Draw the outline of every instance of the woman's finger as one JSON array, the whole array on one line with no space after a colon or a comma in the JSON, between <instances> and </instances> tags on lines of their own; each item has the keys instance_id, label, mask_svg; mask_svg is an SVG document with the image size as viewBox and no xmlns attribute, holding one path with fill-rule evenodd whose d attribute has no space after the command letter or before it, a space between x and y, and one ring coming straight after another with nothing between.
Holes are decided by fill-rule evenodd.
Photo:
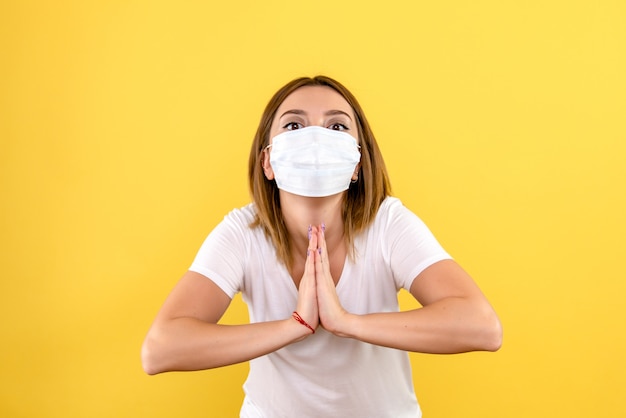
<instances>
[{"instance_id":1,"label":"woman's finger","mask_svg":"<svg viewBox=\"0 0 626 418\"><path fill-rule=\"evenodd\" d=\"M319 322L316 286L315 263L315 256L317 252L318 238L317 232L315 227L310 226L308 232L309 241L304 269L304 273L300 281L298 288L298 295L297 310L300 316L309 324L315 328Z\"/></svg>"},{"instance_id":2,"label":"woman's finger","mask_svg":"<svg viewBox=\"0 0 626 418\"><path fill-rule=\"evenodd\" d=\"M326 228L323 222L317 229L317 249L318 253L316 257L319 261L321 265L321 271L316 265L316 273L323 273L327 280L333 281L330 275L330 268L328 251L327 246L325 239L325 230Z\"/></svg>"},{"instance_id":3,"label":"woman's finger","mask_svg":"<svg viewBox=\"0 0 626 418\"><path fill-rule=\"evenodd\" d=\"M318 241L318 236L316 228L309 224L308 231L308 239L309 239L306 257L305 268L305 274L310 273L314 274L315 265L315 261L314 252L317 251Z\"/></svg>"}]
</instances>

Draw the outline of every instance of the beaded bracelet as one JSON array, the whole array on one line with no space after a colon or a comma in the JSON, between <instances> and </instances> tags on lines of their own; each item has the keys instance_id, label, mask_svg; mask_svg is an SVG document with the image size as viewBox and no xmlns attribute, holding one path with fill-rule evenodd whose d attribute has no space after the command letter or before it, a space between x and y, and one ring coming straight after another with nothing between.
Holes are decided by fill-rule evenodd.
<instances>
[{"instance_id":1,"label":"beaded bracelet","mask_svg":"<svg viewBox=\"0 0 626 418\"><path fill-rule=\"evenodd\" d=\"M295 310L292 315L293 318L301 324L305 326L306 326L314 335L315 331L306 321L305 322L302 318Z\"/></svg>"}]
</instances>

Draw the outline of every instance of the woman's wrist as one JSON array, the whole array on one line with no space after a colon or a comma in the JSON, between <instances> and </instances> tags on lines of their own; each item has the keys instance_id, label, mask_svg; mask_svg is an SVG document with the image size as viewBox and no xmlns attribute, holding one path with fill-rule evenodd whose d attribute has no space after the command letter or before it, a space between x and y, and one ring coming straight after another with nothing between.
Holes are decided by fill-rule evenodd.
<instances>
[{"instance_id":1,"label":"woman's wrist","mask_svg":"<svg viewBox=\"0 0 626 418\"><path fill-rule=\"evenodd\" d=\"M284 320L288 329L288 333L292 336L294 342L300 341L305 339L314 333L309 328L298 321L293 314L290 317Z\"/></svg>"},{"instance_id":2,"label":"woman's wrist","mask_svg":"<svg viewBox=\"0 0 626 418\"><path fill-rule=\"evenodd\" d=\"M347 338L357 338L357 330L360 323L360 315L352 314L344 310L341 315L332 324L324 324L324 328L328 331L332 333L337 336Z\"/></svg>"},{"instance_id":3,"label":"woman's wrist","mask_svg":"<svg viewBox=\"0 0 626 418\"><path fill-rule=\"evenodd\" d=\"M311 331L312 335L313 334L315 333L315 329L309 324L299 315L297 311L294 311L292 314L292 318L294 319L299 323L304 326Z\"/></svg>"}]
</instances>

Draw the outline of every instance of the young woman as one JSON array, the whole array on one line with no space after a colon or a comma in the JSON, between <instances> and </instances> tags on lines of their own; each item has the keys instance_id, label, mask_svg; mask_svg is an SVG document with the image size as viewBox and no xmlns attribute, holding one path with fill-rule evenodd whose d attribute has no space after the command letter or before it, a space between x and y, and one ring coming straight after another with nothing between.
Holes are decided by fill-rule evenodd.
<instances>
[{"instance_id":1,"label":"young woman","mask_svg":"<svg viewBox=\"0 0 626 418\"><path fill-rule=\"evenodd\" d=\"M148 374L179 370L201 370L250 361L250 373L244 385L245 397L241 417L418 417L422 415L414 393L408 351L427 353L455 353L479 350L496 351L501 345L502 331L497 315L470 276L447 254L421 220L390 195L390 185L381 153L363 112L354 96L343 85L328 77L294 79L278 91L268 103L252 145L249 161L249 180L253 203L230 213L207 237L189 270L170 294L148 333L142 349L143 366ZM250 324L224 325L217 324L236 293L241 292L249 308ZM409 291L423 307L414 310L399 312L397 294L401 287Z\"/></svg>"}]
</instances>

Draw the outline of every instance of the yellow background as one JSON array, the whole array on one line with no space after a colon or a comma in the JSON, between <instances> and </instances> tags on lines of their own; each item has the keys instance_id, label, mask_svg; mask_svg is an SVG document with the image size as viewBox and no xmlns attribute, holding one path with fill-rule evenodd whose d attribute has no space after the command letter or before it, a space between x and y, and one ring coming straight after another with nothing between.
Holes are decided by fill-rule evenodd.
<instances>
[{"instance_id":1,"label":"yellow background","mask_svg":"<svg viewBox=\"0 0 626 418\"><path fill-rule=\"evenodd\" d=\"M246 165L249 146L263 107L275 89L296 76L323 73L339 79L357 95L370 119L385 156L396 195L424 219L444 245L476 279L500 314L505 330L504 347L496 354L476 353L454 356L411 355L416 389L426 417L614 417L626 415L625 269L626 203L626 4L622 0L570 1L375 2L326 0L311 2L279 1L5 1L0 2L0 275L0 417L237 417L247 365L195 373L172 373L149 378L141 370L139 352L144 335L167 293L191 262L204 237L229 210L247 203ZM238 322L248 319L245 307L238 297L225 321ZM403 293L403 306L413 306Z\"/></svg>"}]
</instances>

